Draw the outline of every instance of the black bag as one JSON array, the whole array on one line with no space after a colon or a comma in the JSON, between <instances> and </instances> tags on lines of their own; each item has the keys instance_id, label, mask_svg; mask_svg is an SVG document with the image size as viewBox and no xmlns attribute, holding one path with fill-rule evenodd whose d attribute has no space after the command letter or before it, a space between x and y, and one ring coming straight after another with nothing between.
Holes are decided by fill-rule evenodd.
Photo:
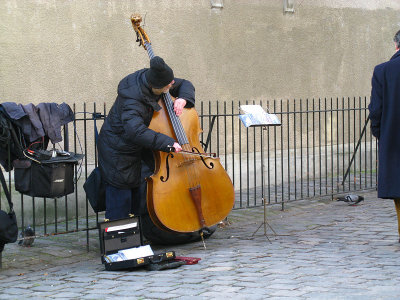
<instances>
[{"instance_id":1,"label":"black bag","mask_svg":"<svg viewBox=\"0 0 400 300\"><path fill-rule=\"evenodd\" d=\"M91 173L85 182L83 186L90 204L94 211L95 212L101 212L106 210L105 187L105 185L102 179L101 172L97 166Z\"/></svg>"},{"instance_id":2,"label":"black bag","mask_svg":"<svg viewBox=\"0 0 400 300\"><path fill-rule=\"evenodd\" d=\"M6 184L4 176L0 168L0 179L10 207L10 212L8 213L0 209L0 252L2 252L5 244L9 243L13 243L17 240L18 234L18 228L15 213L13 209L13 203L11 202L11 198Z\"/></svg>"},{"instance_id":3,"label":"black bag","mask_svg":"<svg viewBox=\"0 0 400 300\"><path fill-rule=\"evenodd\" d=\"M74 167L83 156L82 154L75 154L71 152L70 157L64 158L53 158L48 160L44 160L39 163L34 161L25 160L18 164L14 163L15 189L21 193L27 195L34 197L44 197L55 198L67 195L74 192Z\"/></svg>"},{"instance_id":4,"label":"black bag","mask_svg":"<svg viewBox=\"0 0 400 300\"><path fill-rule=\"evenodd\" d=\"M15 212L13 210L8 213L2 210L0 210L0 251L1 253L3 249L5 244L9 243L13 243L17 240L18 234L18 229Z\"/></svg>"}]
</instances>

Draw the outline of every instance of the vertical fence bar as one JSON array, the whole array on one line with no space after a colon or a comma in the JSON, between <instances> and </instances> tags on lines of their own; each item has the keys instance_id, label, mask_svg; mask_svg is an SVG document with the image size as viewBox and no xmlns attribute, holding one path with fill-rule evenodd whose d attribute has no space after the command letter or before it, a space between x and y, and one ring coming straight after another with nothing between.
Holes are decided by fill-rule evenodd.
<instances>
[{"instance_id":1,"label":"vertical fence bar","mask_svg":"<svg viewBox=\"0 0 400 300\"><path fill-rule=\"evenodd\" d=\"M310 148L309 141L309 129L308 131L309 125L309 101L307 97L306 102L306 151L307 149L306 158L306 162L307 166L306 170L307 170L306 174L307 178L307 197L310 197L310 193L309 188L310 184L309 175L310 170L308 169L310 168L309 163L309 146Z\"/></svg>"},{"instance_id":2,"label":"vertical fence bar","mask_svg":"<svg viewBox=\"0 0 400 300\"><path fill-rule=\"evenodd\" d=\"M261 169L261 191L262 205L266 204L265 201L265 191L264 187L265 183L265 178L264 174L265 170L264 168L265 164L264 158L265 160L264 153L264 135L265 127L261 127L260 130L260 149ZM260 102L260 106L263 107L263 104L261 99Z\"/></svg>"},{"instance_id":3,"label":"vertical fence bar","mask_svg":"<svg viewBox=\"0 0 400 300\"><path fill-rule=\"evenodd\" d=\"M300 99L300 198L302 198L304 197L303 190L303 149L303 102L301 98Z\"/></svg>"},{"instance_id":4,"label":"vertical fence bar","mask_svg":"<svg viewBox=\"0 0 400 300\"><path fill-rule=\"evenodd\" d=\"M200 135L200 139L203 143L204 141L204 113L203 106L204 102L201 102L200 105L200 114L199 119L200 117L200 123L201 129L203 129ZM207 149L204 150L208 151L208 147Z\"/></svg>"},{"instance_id":5,"label":"vertical fence bar","mask_svg":"<svg viewBox=\"0 0 400 300\"><path fill-rule=\"evenodd\" d=\"M228 168L227 163L227 158L228 154L227 149L227 114L226 101L224 101L224 108L223 112L224 116L224 155L225 159L224 160L225 170L229 169Z\"/></svg>"},{"instance_id":6,"label":"vertical fence bar","mask_svg":"<svg viewBox=\"0 0 400 300\"><path fill-rule=\"evenodd\" d=\"M321 134L322 130L321 125L321 98L318 98L318 144L319 162L319 195L322 195L322 159L321 140Z\"/></svg>"},{"instance_id":7,"label":"vertical fence bar","mask_svg":"<svg viewBox=\"0 0 400 300\"><path fill-rule=\"evenodd\" d=\"M368 165L367 154L367 128L364 135L364 146L365 152L364 159L365 169L367 170ZM364 121L366 126L367 118L366 99L366 97L365 96L364 99ZM365 176L365 187L368 187L368 173L366 173ZM372 173L372 169L371 172L369 173Z\"/></svg>"},{"instance_id":8,"label":"vertical fence bar","mask_svg":"<svg viewBox=\"0 0 400 300\"><path fill-rule=\"evenodd\" d=\"M337 151L336 162L337 166L337 170L336 172L337 176L336 188L336 192L339 193L340 172L340 168L339 155L340 154L339 147L340 142L338 141L340 140L339 135L340 137L339 128L339 99L337 96L336 101L337 114L336 119L337 119L336 124L336 142L337 148L336 146Z\"/></svg>"},{"instance_id":9,"label":"vertical fence bar","mask_svg":"<svg viewBox=\"0 0 400 300\"><path fill-rule=\"evenodd\" d=\"M32 199L32 220L34 231L36 231L36 212L35 197L30 198ZM55 220L56 224L57 222L57 217ZM55 201L58 199L54 199ZM11 173L10 171L9 174Z\"/></svg>"},{"instance_id":10,"label":"vertical fence bar","mask_svg":"<svg viewBox=\"0 0 400 300\"><path fill-rule=\"evenodd\" d=\"M369 139L371 141L370 145L369 149L370 147L370 164L372 170L373 163L372 148L373 141L372 138L372 133L370 130ZM372 187L373 184L373 173L371 170L370 177L370 181Z\"/></svg>"},{"instance_id":11,"label":"vertical fence bar","mask_svg":"<svg viewBox=\"0 0 400 300\"><path fill-rule=\"evenodd\" d=\"M343 152L342 157L342 178L344 178L345 160L346 155L345 152L345 123L345 110L344 106L345 102L344 101L344 96L342 99L342 148ZM345 185L343 185L343 192L345 188ZM345 182L343 183L345 184ZM339 124L338 125L339 127Z\"/></svg>"},{"instance_id":12,"label":"vertical fence bar","mask_svg":"<svg viewBox=\"0 0 400 300\"><path fill-rule=\"evenodd\" d=\"M79 220L79 214L78 207L79 203L78 198L76 193L75 196L75 229L78 230L79 226L78 224ZM76 131L77 126L77 122L76 117L75 117L73 121L74 131L75 129L74 140L74 152L77 153L77 129ZM76 106L75 102L73 105L73 108L74 116L78 116L77 115ZM87 170L87 166L85 163L85 170ZM87 155L85 155L86 158ZM86 152L84 153L87 154Z\"/></svg>"},{"instance_id":13,"label":"vertical fence bar","mask_svg":"<svg viewBox=\"0 0 400 300\"><path fill-rule=\"evenodd\" d=\"M211 101L208 101L208 129L210 133L209 146L208 144L209 148L210 153L211 152L213 151L212 148L212 143L213 145L212 141L213 139L211 129L211 116L212 112L211 105Z\"/></svg>"},{"instance_id":14,"label":"vertical fence bar","mask_svg":"<svg viewBox=\"0 0 400 300\"><path fill-rule=\"evenodd\" d=\"M287 100L287 160L288 158L287 169L288 187L288 200L290 200L291 184L291 179L290 156L290 112L289 114L290 109L289 104L289 100ZM283 154L283 149L282 152ZM283 181L282 184L283 186Z\"/></svg>"},{"instance_id":15,"label":"vertical fence bar","mask_svg":"<svg viewBox=\"0 0 400 300\"><path fill-rule=\"evenodd\" d=\"M25 226L25 208L24 210L25 206L24 196L25 195L21 194L21 228L24 228ZM34 227L34 224L33 225Z\"/></svg>"},{"instance_id":16,"label":"vertical fence bar","mask_svg":"<svg viewBox=\"0 0 400 300\"><path fill-rule=\"evenodd\" d=\"M57 202L57 198L53 198L54 204L54 219L55 229L55 233L58 233L58 213ZM34 220L33 223L35 224ZM33 215L34 217L34 214Z\"/></svg>"},{"instance_id":17,"label":"vertical fence bar","mask_svg":"<svg viewBox=\"0 0 400 300\"><path fill-rule=\"evenodd\" d=\"M68 211L68 199L66 195L64 196L65 208L65 230L68 231L69 229L68 222L69 224ZM76 175L76 172L75 173ZM77 194L77 191L76 192Z\"/></svg>"},{"instance_id":18,"label":"vertical fence bar","mask_svg":"<svg viewBox=\"0 0 400 300\"><path fill-rule=\"evenodd\" d=\"M68 124L65 124L63 127L63 133L64 145L63 150L65 151L69 151L69 135ZM68 219L69 221L68 212L68 200L67 196L64 196L65 208L65 220L66 220L65 224L66 229L64 230L68 231L69 229L69 224ZM75 169L75 176L76 174L76 167ZM76 189L76 184L74 184L75 186L75 191ZM77 178L77 176L74 177Z\"/></svg>"},{"instance_id":19,"label":"vertical fence bar","mask_svg":"<svg viewBox=\"0 0 400 300\"><path fill-rule=\"evenodd\" d=\"M327 153L328 141L327 122L327 99L325 96L324 101L324 135L325 139L324 141L325 159L325 195L328 195L328 151Z\"/></svg>"},{"instance_id":20,"label":"vertical fence bar","mask_svg":"<svg viewBox=\"0 0 400 300\"><path fill-rule=\"evenodd\" d=\"M231 104L231 112L232 116L231 119L231 124L232 142L232 155L231 153L232 161L232 181L234 185L235 183L235 136L234 131L235 133L234 127L235 123L234 118L234 102L232 99Z\"/></svg>"},{"instance_id":21,"label":"vertical fence bar","mask_svg":"<svg viewBox=\"0 0 400 300\"><path fill-rule=\"evenodd\" d=\"M250 206L249 191L249 172L250 174L249 165L249 129L248 127L244 130L246 130L246 192L247 200L246 204L248 208ZM248 105L248 100L245 101L246 105Z\"/></svg>"},{"instance_id":22,"label":"vertical fence bar","mask_svg":"<svg viewBox=\"0 0 400 300\"><path fill-rule=\"evenodd\" d=\"M220 132L219 123L220 118L218 117L219 115L219 103L217 100L216 107L216 114L217 116L216 121L217 128L216 130L217 134L216 139L217 147L216 151L217 155L218 158L220 155Z\"/></svg>"},{"instance_id":23,"label":"vertical fence bar","mask_svg":"<svg viewBox=\"0 0 400 300\"><path fill-rule=\"evenodd\" d=\"M312 101L312 151L313 155L312 160L313 176L313 196L317 195L316 194L316 187L315 168L315 98L313 98Z\"/></svg>"},{"instance_id":24,"label":"vertical fence bar","mask_svg":"<svg viewBox=\"0 0 400 300\"><path fill-rule=\"evenodd\" d=\"M354 173L353 186L356 191L357 188L357 162L355 153L356 149L357 140L356 139L356 115L355 102L356 100L354 96L353 99L353 140L353 147L354 163L353 170L354 168ZM349 163L351 160L350 158ZM351 135L350 132L349 135Z\"/></svg>"},{"instance_id":25,"label":"vertical fence bar","mask_svg":"<svg viewBox=\"0 0 400 300\"><path fill-rule=\"evenodd\" d=\"M331 121L330 125L331 131L331 141L330 145L331 155L331 193L333 196L334 192L334 173L335 175L334 168L334 163L333 146L334 142L333 127L333 99L331 96L330 107L330 117Z\"/></svg>"},{"instance_id":26,"label":"vertical fence bar","mask_svg":"<svg viewBox=\"0 0 400 300\"><path fill-rule=\"evenodd\" d=\"M358 118L359 138L358 138L360 143L359 146L359 172L358 170L359 178L359 189L362 189L362 181L363 183L362 176L362 144L361 127L362 129L361 121L362 115L361 117L362 112L361 107L361 97L359 97L359 101L358 106L359 107L358 112ZM357 144L358 146L358 141Z\"/></svg>"},{"instance_id":27,"label":"vertical fence bar","mask_svg":"<svg viewBox=\"0 0 400 300\"><path fill-rule=\"evenodd\" d=\"M43 209L44 211L43 220L44 234L48 233L47 232L47 211L46 206L47 208L47 203L46 198L43 198ZM23 197L23 196L21 193L21 201Z\"/></svg>"},{"instance_id":28,"label":"vertical fence bar","mask_svg":"<svg viewBox=\"0 0 400 300\"><path fill-rule=\"evenodd\" d=\"M363 159L364 159L364 161L365 169L368 171L368 170L373 171L367 168L371 167L368 164L368 143L369 145L368 136L368 127L370 126L366 126L366 130L364 133L364 151L365 151ZM363 116L363 121L364 125L367 121L368 117L367 111L368 109L366 105L366 98L365 96L362 100L363 106L364 115ZM368 174L369 172L366 172L364 182L366 187L370 187L368 184Z\"/></svg>"},{"instance_id":29,"label":"vertical fence bar","mask_svg":"<svg viewBox=\"0 0 400 300\"><path fill-rule=\"evenodd\" d=\"M274 187L275 197L275 203L278 203L277 194L277 148L276 131L277 133L276 127L272 128L274 129L274 170L275 174L274 175L275 183ZM274 111L275 113L276 111L276 102L275 98L273 103ZM282 119L282 114L281 116L281 121Z\"/></svg>"},{"instance_id":30,"label":"vertical fence bar","mask_svg":"<svg viewBox=\"0 0 400 300\"><path fill-rule=\"evenodd\" d=\"M268 203L271 203L271 186L270 169L270 129L271 128L267 127L267 161L268 163L267 168L268 174L267 172L268 186ZM269 101L267 101L267 111L269 111Z\"/></svg>"},{"instance_id":31,"label":"vertical fence bar","mask_svg":"<svg viewBox=\"0 0 400 300\"><path fill-rule=\"evenodd\" d=\"M296 129L296 114L297 116L296 107L296 99L294 99L293 104L293 132L294 132L293 137L293 141L294 153L293 155L294 159L294 200L297 200L297 148Z\"/></svg>"},{"instance_id":32,"label":"vertical fence bar","mask_svg":"<svg viewBox=\"0 0 400 300\"><path fill-rule=\"evenodd\" d=\"M97 150L97 144L96 129L98 134L97 123L97 115L98 117L96 102L94 102L93 105L93 112L92 116L93 122L93 138L94 144L93 142L94 148L93 146L94 158L94 164L93 168L96 168L98 163ZM96 223L100 222L99 221L98 211L97 213L96 211ZM86 173L85 180L87 179L87 171ZM86 196L86 201L88 201L87 197Z\"/></svg>"},{"instance_id":33,"label":"vertical fence bar","mask_svg":"<svg viewBox=\"0 0 400 300\"><path fill-rule=\"evenodd\" d=\"M281 206L282 212L284 209L284 198L285 200L284 193L284 159L283 161L284 153L284 147L283 143L284 137L283 130L283 126L280 126L280 136L281 146L280 148L281 164L281 204L282 202ZM280 101L280 112L282 116L282 120L283 118L283 103L281 98Z\"/></svg>"},{"instance_id":34,"label":"vertical fence bar","mask_svg":"<svg viewBox=\"0 0 400 300\"><path fill-rule=\"evenodd\" d=\"M86 103L84 103L84 119L83 123L84 129L84 152L87 153L88 153L87 148L88 150L87 135L88 137L87 130L87 117L86 117L88 112L87 111ZM85 201L85 208L86 224L86 228L89 228L88 221L88 209L89 211L88 205L88 201ZM89 249L89 241L88 230L87 232L86 239L87 243L86 248L87 246L87 252ZM85 155L85 163L86 169L88 164L87 159L87 155Z\"/></svg>"},{"instance_id":35,"label":"vertical fence bar","mask_svg":"<svg viewBox=\"0 0 400 300\"><path fill-rule=\"evenodd\" d=\"M253 188L254 192L253 195L254 199L253 204L255 207L257 204L257 146L256 148L257 143L256 132L257 128L255 127L253 127ZM255 101L253 99L253 105L255 105Z\"/></svg>"},{"instance_id":36,"label":"vertical fence bar","mask_svg":"<svg viewBox=\"0 0 400 300\"><path fill-rule=\"evenodd\" d=\"M213 131L215 122L212 122L213 107L212 106L211 101L208 101L208 110L207 114L206 125L209 131L207 137L206 136L207 140L210 153L211 152L215 151L214 148L214 143L215 141Z\"/></svg>"},{"instance_id":37,"label":"vertical fence bar","mask_svg":"<svg viewBox=\"0 0 400 300\"><path fill-rule=\"evenodd\" d=\"M351 128L351 120L350 113L351 115L350 106L350 97L347 97L347 107L346 111L347 115L347 149L348 155L347 153L348 158L344 167L343 172L344 170L344 173L348 166L348 162L350 161L351 157L351 153L350 149L351 145L351 136L350 132ZM351 187L351 175L350 173L348 177L348 191L350 191Z\"/></svg>"},{"instance_id":38,"label":"vertical fence bar","mask_svg":"<svg viewBox=\"0 0 400 300\"><path fill-rule=\"evenodd\" d=\"M243 207L242 198L242 154L241 145L239 142L239 179L240 197L240 207ZM242 141L242 136L240 120L238 120L239 124L238 123L239 129L239 141ZM241 102L239 100L238 104L240 109Z\"/></svg>"}]
</instances>

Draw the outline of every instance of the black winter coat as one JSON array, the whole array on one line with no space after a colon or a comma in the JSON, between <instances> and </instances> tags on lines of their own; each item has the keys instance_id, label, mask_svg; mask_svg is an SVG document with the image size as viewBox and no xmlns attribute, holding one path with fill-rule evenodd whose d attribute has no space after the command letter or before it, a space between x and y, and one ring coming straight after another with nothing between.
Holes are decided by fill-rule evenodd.
<instances>
[{"instance_id":1,"label":"black winter coat","mask_svg":"<svg viewBox=\"0 0 400 300\"><path fill-rule=\"evenodd\" d=\"M97 143L99 158L99 166L104 180L109 184L117 188L124 189L129 189L138 187L140 183L141 165L142 160L148 160L150 154L152 159L152 150L168 152L175 141L172 137L156 132L148 128L154 112L161 109L158 103L160 96L152 93L148 85L144 75L147 69L142 69L122 79L118 87L118 95L101 129ZM189 81L177 78L174 78L175 82L170 90L170 94L175 97L184 98L187 102L186 107L193 107L195 100L194 87Z\"/></svg>"},{"instance_id":2,"label":"black winter coat","mask_svg":"<svg viewBox=\"0 0 400 300\"><path fill-rule=\"evenodd\" d=\"M369 106L371 125L372 134L378 139L379 145L378 154L379 152L378 181L378 197L391 199L396 198L400 198L400 126L399 118L400 114L400 51L397 51L395 55L388 61L375 67L372 80L371 102Z\"/></svg>"}]
</instances>

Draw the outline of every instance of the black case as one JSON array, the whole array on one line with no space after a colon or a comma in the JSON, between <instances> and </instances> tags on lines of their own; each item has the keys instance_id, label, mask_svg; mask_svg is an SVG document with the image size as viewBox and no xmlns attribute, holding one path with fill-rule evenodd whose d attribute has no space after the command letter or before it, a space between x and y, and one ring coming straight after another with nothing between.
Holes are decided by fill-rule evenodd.
<instances>
[{"instance_id":1,"label":"black case","mask_svg":"<svg viewBox=\"0 0 400 300\"><path fill-rule=\"evenodd\" d=\"M74 192L74 163L64 163L40 164L32 162L30 168L15 168L15 189L23 194L35 197L48 197L52 198L59 197L70 194Z\"/></svg>"},{"instance_id":2,"label":"black case","mask_svg":"<svg viewBox=\"0 0 400 300\"><path fill-rule=\"evenodd\" d=\"M44 197L55 198L64 196L73 193L75 184L74 177L74 168L83 157L83 155L70 152L70 156L52 158L47 160L43 160L39 163L29 160L20 161L20 163L14 163L14 169L15 189L23 194L35 197Z\"/></svg>"},{"instance_id":3,"label":"black case","mask_svg":"<svg viewBox=\"0 0 400 300\"><path fill-rule=\"evenodd\" d=\"M114 262L107 262L104 257L104 256L116 253L120 250L143 246L143 240L140 228L140 217L134 216L130 218L109 221L98 223L99 235L100 239L101 259L102 263L105 265L105 269L109 271L132 269L139 267L146 266L150 264L156 264L175 259L175 252L173 251L164 252L144 257L122 261ZM106 232L106 228L116 226L122 226L124 225L132 225L131 228L115 232Z\"/></svg>"}]
</instances>

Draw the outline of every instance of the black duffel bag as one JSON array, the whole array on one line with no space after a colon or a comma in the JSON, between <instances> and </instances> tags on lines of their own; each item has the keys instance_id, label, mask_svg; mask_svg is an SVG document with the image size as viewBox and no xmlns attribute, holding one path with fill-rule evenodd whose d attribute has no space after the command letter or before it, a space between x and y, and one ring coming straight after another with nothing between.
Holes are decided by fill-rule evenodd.
<instances>
[{"instance_id":1,"label":"black duffel bag","mask_svg":"<svg viewBox=\"0 0 400 300\"><path fill-rule=\"evenodd\" d=\"M4 176L0 168L0 178L2 186L9 204L10 210L8 213L0 209L0 252L2 252L5 244L9 243L13 243L17 240L18 236L18 228L15 213L13 209L13 203L11 202L11 198L6 184Z\"/></svg>"},{"instance_id":2,"label":"black duffel bag","mask_svg":"<svg viewBox=\"0 0 400 300\"><path fill-rule=\"evenodd\" d=\"M105 185L102 179L101 172L97 166L91 173L85 182L83 186L90 204L93 209L95 213L101 212L106 210L105 189Z\"/></svg>"},{"instance_id":3,"label":"black duffel bag","mask_svg":"<svg viewBox=\"0 0 400 300\"><path fill-rule=\"evenodd\" d=\"M12 210L8 213L2 210L0 210L0 252L2 252L4 248L4 245L8 243L13 243L17 240L18 234L18 229L15 212Z\"/></svg>"},{"instance_id":4,"label":"black duffel bag","mask_svg":"<svg viewBox=\"0 0 400 300\"><path fill-rule=\"evenodd\" d=\"M27 195L34 197L44 197L55 198L65 196L74 192L74 187L75 183L74 176L74 166L83 158L83 154L76 154L71 152L69 157L58 157L40 161L24 160L15 160L14 163L15 189L21 193Z\"/></svg>"}]
</instances>

